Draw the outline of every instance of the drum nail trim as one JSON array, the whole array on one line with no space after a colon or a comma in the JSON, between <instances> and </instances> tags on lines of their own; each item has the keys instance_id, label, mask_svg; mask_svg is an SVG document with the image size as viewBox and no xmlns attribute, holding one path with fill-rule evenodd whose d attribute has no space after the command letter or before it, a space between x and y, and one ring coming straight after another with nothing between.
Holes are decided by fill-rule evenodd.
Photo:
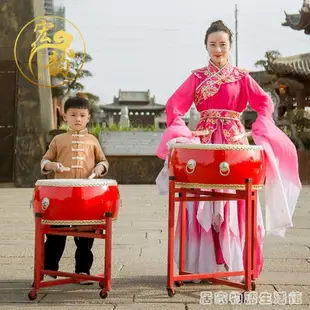
<instances>
[{"instance_id":1,"label":"drum nail trim","mask_svg":"<svg viewBox=\"0 0 310 310\"><path fill-rule=\"evenodd\" d=\"M74 182L66 181L65 178L63 182L53 182L53 180L38 180L35 184L35 186L41 186L60 187L84 187L103 186L116 186L118 185L116 181L106 181L98 179L88 180L82 180L79 182Z\"/></svg>"},{"instance_id":2,"label":"drum nail trim","mask_svg":"<svg viewBox=\"0 0 310 310\"><path fill-rule=\"evenodd\" d=\"M41 223L45 225L92 225L105 224L106 222L106 220L80 220L74 221L70 220L66 221L54 220L42 220L42 222ZM112 221L118 220L117 219L117 218L113 218Z\"/></svg>"},{"instance_id":3,"label":"drum nail trim","mask_svg":"<svg viewBox=\"0 0 310 310\"><path fill-rule=\"evenodd\" d=\"M175 183L176 187L187 188L199 188L218 189L232 189L245 190L246 188L246 186L241 184L211 184L193 183L177 182ZM260 185L252 185L252 189L257 190L258 190L263 188L263 184L258 184Z\"/></svg>"},{"instance_id":4,"label":"drum nail trim","mask_svg":"<svg viewBox=\"0 0 310 310\"><path fill-rule=\"evenodd\" d=\"M251 145L243 145L237 144L239 145L227 144L222 144L224 145L218 144L219 145L211 144L188 144L176 143L171 145L171 148L182 149L191 149L220 150L263 150L263 146Z\"/></svg>"}]
</instances>

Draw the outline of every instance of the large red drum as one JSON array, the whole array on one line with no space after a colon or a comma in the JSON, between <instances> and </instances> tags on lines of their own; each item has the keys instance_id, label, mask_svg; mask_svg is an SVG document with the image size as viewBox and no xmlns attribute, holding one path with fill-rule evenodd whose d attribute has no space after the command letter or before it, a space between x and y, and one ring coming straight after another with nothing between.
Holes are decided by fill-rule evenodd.
<instances>
[{"instance_id":1,"label":"large red drum","mask_svg":"<svg viewBox=\"0 0 310 310\"><path fill-rule=\"evenodd\" d=\"M52 179L48 180L39 180L36 182L33 194L33 212L42 214L42 222L47 224L68 225L88 225L100 224L105 221L105 213L108 212L112 213L112 218L116 219L118 215L120 202L120 196L117 181L108 179Z\"/></svg>"},{"instance_id":2,"label":"large red drum","mask_svg":"<svg viewBox=\"0 0 310 310\"><path fill-rule=\"evenodd\" d=\"M204 188L223 189L227 188L232 189L245 189L245 185L246 179L251 178L253 189L259 189L263 186L265 177L265 158L262 146L250 145L211 144L180 144L176 143L171 146L169 154L169 175L175 177L176 185L187 188Z\"/></svg>"}]
</instances>

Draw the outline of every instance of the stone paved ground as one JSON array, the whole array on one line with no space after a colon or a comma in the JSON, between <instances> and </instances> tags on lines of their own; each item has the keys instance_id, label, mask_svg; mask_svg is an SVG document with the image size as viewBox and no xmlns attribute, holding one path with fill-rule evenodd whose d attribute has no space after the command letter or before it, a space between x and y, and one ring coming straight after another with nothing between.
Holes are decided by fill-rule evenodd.
<instances>
[{"instance_id":1,"label":"stone paved ground","mask_svg":"<svg viewBox=\"0 0 310 310\"><path fill-rule=\"evenodd\" d=\"M158 195L155 186L145 185L120 186L123 204L118 219L114 224L113 255L113 289L108 298L103 301L99 296L99 289L97 285L89 286L70 285L41 289L37 301L30 302L27 297L32 279L33 267L33 233L34 229L32 213L29 204L33 189L0 188L0 309L100 309L104 310L161 309L199 310L208 307L199 304L200 292L232 292L230 288L197 284L189 284L177 289L175 298L169 298L165 290L166 280L167 205L167 197ZM262 309L310 309L310 187L305 187L302 192L294 219L295 227L288 232L285 239L267 237L265 244L265 266L257 286L257 292L267 292L284 291L288 293L296 290L302 293L302 305L288 306L258 306ZM61 270L73 271L74 243L70 237L61 264ZM104 241L96 239L94 248L95 260L93 272L100 272ZM231 309L236 307L249 309L249 306L237 306L233 305L219 306L212 305L212 309Z\"/></svg>"}]
</instances>

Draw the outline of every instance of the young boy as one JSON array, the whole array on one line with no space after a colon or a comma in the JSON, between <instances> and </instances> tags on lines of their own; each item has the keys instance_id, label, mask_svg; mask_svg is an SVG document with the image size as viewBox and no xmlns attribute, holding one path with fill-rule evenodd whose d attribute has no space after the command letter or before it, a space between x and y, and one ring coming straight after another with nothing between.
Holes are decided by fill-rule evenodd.
<instances>
[{"instance_id":1,"label":"young boy","mask_svg":"<svg viewBox=\"0 0 310 310\"><path fill-rule=\"evenodd\" d=\"M41 162L41 171L46 174L54 170L55 176L53 177L62 179L73 178L87 178L91 176L100 177L104 176L108 171L109 165L97 139L92 135L88 133L86 126L90 119L90 105L87 99L79 97L67 99L64 105L64 118L69 128L68 132L55 136ZM93 255L91 250L93 245L94 239L88 238L79 238L75 237L74 240L77 247L75 255L75 272L82 274L90 274L90 270L93 262ZM65 246L66 240L66 236L48 235L45 244L45 270L50 270L57 271L59 267L59 262L62 256ZM90 281L85 281L80 284L90 284ZM46 275L45 279L52 279Z\"/></svg>"}]
</instances>

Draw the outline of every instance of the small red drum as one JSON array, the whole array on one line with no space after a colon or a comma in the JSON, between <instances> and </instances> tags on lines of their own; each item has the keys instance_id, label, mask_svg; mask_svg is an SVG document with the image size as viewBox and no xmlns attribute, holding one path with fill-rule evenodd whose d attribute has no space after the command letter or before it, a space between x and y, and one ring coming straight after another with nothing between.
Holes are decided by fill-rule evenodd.
<instances>
[{"instance_id":1,"label":"small red drum","mask_svg":"<svg viewBox=\"0 0 310 310\"><path fill-rule=\"evenodd\" d=\"M265 158L262 146L250 145L211 144L180 144L176 143L171 146L169 157L169 175L175 176L176 186L191 188L204 188L223 189L227 188L234 189L245 189L245 185L246 179L251 178L253 189L259 189L263 186L265 177Z\"/></svg>"},{"instance_id":2,"label":"small red drum","mask_svg":"<svg viewBox=\"0 0 310 310\"><path fill-rule=\"evenodd\" d=\"M108 179L51 179L47 180L39 180L36 182L33 194L33 209L34 213L42 213L42 223L58 225L91 225L104 223L105 219L105 213L108 212L112 213L112 218L116 219L118 215L120 202L120 196L117 181Z\"/></svg>"}]
</instances>

